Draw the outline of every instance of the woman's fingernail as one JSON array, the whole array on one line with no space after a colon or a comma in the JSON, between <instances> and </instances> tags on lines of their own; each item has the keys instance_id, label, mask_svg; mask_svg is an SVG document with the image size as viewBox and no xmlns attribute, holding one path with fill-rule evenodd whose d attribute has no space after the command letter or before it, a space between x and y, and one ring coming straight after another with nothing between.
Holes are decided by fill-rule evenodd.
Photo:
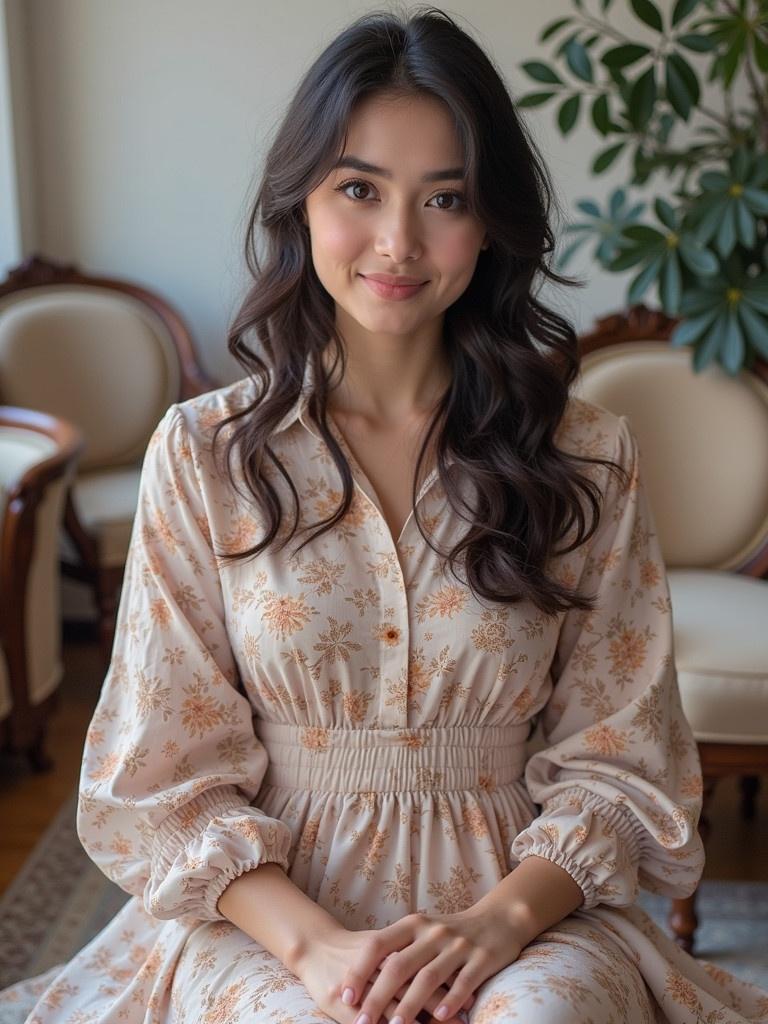
<instances>
[{"instance_id":1,"label":"woman's fingernail","mask_svg":"<svg viewBox=\"0 0 768 1024\"><path fill-rule=\"evenodd\" d=\"M448 1014L447 1006L441 1005L434 1011L434 1016L440 1019L445 1018Z\"/></svg>"},{"instance_id":2,"label":"woman's fingernail","mask_svg":"<svg viewBox=\"0 0 768 1024\"><path fill-rule=\"evenodd\" d=\"M353 1004L354 1000L354 991L351 987L346 987L342 994L342 1002L347 1005Z\"/></svg>"},{"instance_id":3,"label":"woman's fingernail","mask_svg":"<svg viewBox=\"0 0 768 1024\"><path fill-rule=\"evenodd\" d=\"M355 1022L355 1024L370 1024L370 1017L364 1013L359 1016Z\"/></svg>"},{"instance_id":4,"label":"woman's fingernail","mask_svg":"<svg viewBox=\"0 0 768 1024\"><path fill-rule=\"evenodd\" d=\"M395 1016L390 1022L390 1024L404 1024L403 1018L399 1015Z\"/></svg>"}]
</instances>

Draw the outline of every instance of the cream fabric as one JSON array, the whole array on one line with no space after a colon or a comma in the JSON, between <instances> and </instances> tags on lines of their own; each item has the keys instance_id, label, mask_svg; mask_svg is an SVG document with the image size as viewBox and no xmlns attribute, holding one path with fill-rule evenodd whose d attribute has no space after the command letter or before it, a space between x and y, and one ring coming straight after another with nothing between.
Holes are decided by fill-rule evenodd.
<instances>
[{"instance_id":1,"label":"cream fabric","mask_svg":"<svg viewBox=\"0 0 768 1024\"><path fill-rule=\"evenodd\" d=\"M73 502L81 522L96 540L101 564L107 567L119 567L124 566L128 550L132 525L136 512L141 466L137 465L82 474L77 477L73 486ZM65 556L76 561L77 557L74 546L68 536L62 535L62 551Z\"/></svg>"},{"instance_id":2,"label":"cream fabric","mask_svg":"<svg viewBox=\"0 0 768 1024\"><path fill-rule=\"evenodd\" d=\"M139 462L154 425L178 393L180 372L175 348L160 318L139 301L104 289L81 286L60 286L22 290L0 301L0 400L8 404L39 409L73 422L83 431L88 445L80 462L81 471Z\"/></svg>"},{"instance_id":3,"label":"cream fabric","mask_svg":"<svg viewBox=\"0 0 768 1024\"><path fill-rule=\"evenodd\" d=\"M665 342L649 341L608 346L585 356L576 393L596 404L628 416L639 442L650 499L656 518L667 568L733 569L744 562L768 533L768 387L746 371L733 378L714 365L697 375L692 368L689 348L675 349Z\"/></svg>"},{"instance_id":4,"label":"cream fabric","mask_svg":"<svg viewBox=\"0 0 768 1024\"><path fill-rule=\"evenodd\" d=\"M637 444L626 419L574 398L557 437L569 451L613 456L628 470L626 487L602 468L594 472L606 499L600 526L589 542L549 566L554 576L595 596L597 609L546 618L531 604L506 605L480 600L447 567L421 536L412 512L398 538L391 537L374 490L334 424L355 478L354 504L340 525L293 553L304 532L285 548L227 565L213 553L240 550L261 538L262 516L217 475L209 446L214 423L253 396L247 380L170 407L147 447L111 663L85 744L77 827L89 856L133 897L86 949L58 972L0 995L0 1003L34 995L34 1024L232 1021L317 1020L321 1016L296 976L220 916L217 900L230 880L266 861L278 862L300 888L352 930L380 928L416 909L439 914L470 907L528 855L562 865L583 889L585 904L482 986L469 1021L506 1023L517 1014L541 1022L690 1021L692 1004L721 1022L757 1021L768 1016L768 996L722 971L711 973L675 947L634 903L639 884L668 895L687 896L699 880L704 856L696 829L702 787L695 745L680 705L674 664L669 594L651 513L638 472ZM302 529L331 513L341 494L338 474L303 397L271 441L297 484ZM417 510L437 547L450 547L464 531L433 469L419 490ZM545 733L545 748L527 759L526 738L538 713ZM290 490L276 470L271 477L290 519Z\"/></svg>"},{"instance_id":5,"label":"cream fabric","mask_svg":"<svg viewBox=\"0 0 768 1024\"><path fill-rule=\"evenodd\" d=\"M676 664L684 710L699 740L729 743L768 743L768 582L724 572L671 570L669 574L675 629Z\"/></svg>"},{"instance_id":6,"label":"cream fabric","mask_svg":"<svg viewBox=\"0 0 768 1024\"><path fill-rule=\"evenodd\" d=\"M35 523L35 546L29 570L25 609L28 688L30 703L37 704L55 690L62 678L58 564L58 531L62 516L66 485L71 477L71 472L48 486L37 511ZM20 427L0 426L0 486L4 516L10 490L28 469L53 455L57 450L56 443L44 434ZM5 697L0 699L1 714L6 714L12 697L6 680ZM8 586L8 581L0 580L0 586ZM3 664L7 676L7 665Z\"/></svg>"}]
</instances>

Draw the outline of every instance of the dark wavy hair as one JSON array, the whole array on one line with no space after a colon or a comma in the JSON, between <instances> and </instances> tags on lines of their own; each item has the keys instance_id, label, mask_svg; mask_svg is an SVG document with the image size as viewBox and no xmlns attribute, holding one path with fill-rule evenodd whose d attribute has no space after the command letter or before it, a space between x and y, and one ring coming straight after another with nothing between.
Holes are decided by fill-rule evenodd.
<instances>
[{"instance_id":1,"label":"dark wavy hair","mask_svg":"<svg viewBox=\"0 0 768 1024\"><path fill-rule=\"evenodd\" d=\"M296 550L343 519L352 502L354 483L350 467L326 420L326 404L334 368L346 366L343 342L336 331L334 302L314 272L308 230L302 218L304 199L324 179L343 152L350 116L357 102L376 93L429 95L442 101L451 113L465 157L468 206L485 225L490 247L480 252L473 277L463 294L445 311L442 329L453 380L435 410L419 455L412 496L431 437L437 428L434 458L449 503L470 527L450 552L440 551L425 533L416 508L414 516L425 541L454 568L463 553L465 581L479 597L498 602L529 600L548 616L573 607L592 609L595 600L546 577L547 559L573 550L593 535L600 515L600 490L594 480L579 473L579 462L604 463L620 471L611 460L578 456L558 450L553 440L580 364L573 326L533 295L537 274L562 284L582 283L556 274L546 263L555 246L549 218L554 192L539 152L516 113L503 79L481 47L449 15L429 5L400 15L376 10L355 20L328 45L304 75L270 146L248 225L244 255L253 280L229 330L228 349L258 385L254 401L217 424L212 447L225 424L241 421L229 434L225 467L232 485L231 454L237 445L243 476L266 520L265 538L246 551L218 554L225 561L257 555L276 540L284 512L271 478L273 465L289 485L294 505L293 525L280 547L295 535L300 517L298 495L290 475L270 445L271 432L298 399L307 359L312 361L314 386L308 405L344 483L341 503ZM467 474L476 485L477 506L469 509L445 464L449 452L459 473ZM330 373L325 372L321 354L330 344L334 357ZM257 254L257 225L267 242L262 264ZM262 356L245 342L250 331L259 339ZM570 543L556 548L571 533Z\"/></svg>"}]
</instances>

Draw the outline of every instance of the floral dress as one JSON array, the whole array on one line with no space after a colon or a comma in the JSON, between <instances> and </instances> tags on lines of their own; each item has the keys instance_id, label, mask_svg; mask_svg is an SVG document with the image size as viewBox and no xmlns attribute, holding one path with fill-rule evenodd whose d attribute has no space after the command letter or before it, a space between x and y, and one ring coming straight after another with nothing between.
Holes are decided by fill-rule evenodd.
<instances>
[{"instance_id":1,"label":"floral dress","mask_svg":"<svg viewBox=\"0 0 768 1024\"><path fill-rule=\"evenodd\" d=\"M215 469L210 443L214 424L253 396L248 378L168 408L146 450L111 662L86 739L79 789L78 832L89 857L132 897L105 928L68 963L0 992L0 1008L32 1024L218 1024L328 1024L329 1019L282 962L224 918L216 903L230 880L266 861L279 862L294 883L350 930L381 928L412 912L447 914L472 906L526 856L544 857L568 871L584 892L584 904L477 989L470 1024L512 1021L581 1024L768 1021L768 994L684 953L634 904L640 886L674 898L690 894L703 871L703 851L696 827L702 782L695 743L681 710L673 657L672 611L663 561L639 471L638 447L628 419L572 396L556 439L563 451L613 458L628 470L628 485L602 465L588 468L606 495L598 531L575 551L552 559L551 575L598 597L596 608L547 618L531 603L508 605L478 599L425 542L411 513L396 540L387 526L377 496L335 424L330 424L354 471L354 502L342 521L294 555L298 534L286 549L227 563L218 555L252 546L263 536L262 523L233 460L239 493ZM338 507L342 481L306 404L312 376L308 369L301 396L271 440L297 488L298 508L283 476L265 460L284 509L283 537L297 509L300 528L320 521ZM416 505L425 530L445 550L464 531L434 469L422 484ZM537 720L544 740L532 754L527 740ZM473 490L466 478L458 483L470 504Z\"/></svg>"}]
</instances>

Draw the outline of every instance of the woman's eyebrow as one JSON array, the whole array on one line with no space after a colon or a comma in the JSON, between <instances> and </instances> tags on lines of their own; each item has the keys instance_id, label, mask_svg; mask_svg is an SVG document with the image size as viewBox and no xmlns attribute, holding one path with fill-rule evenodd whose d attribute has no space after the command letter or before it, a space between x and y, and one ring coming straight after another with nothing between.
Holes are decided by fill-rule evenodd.
<instances>
[{"instance_id":1,"label":"woman's eyebrow","mask_svg":"<svg viewBox=\"0 0 768 1024\"><path fill-rule=\"evenodd\" d=\"M332 169L345 168L357 170L361 172L379 175L389 179L393 176L392 171L374 165L353 156L348 155L341 158L334 164ZM431 182L447 180L462 180L465 176L463 167L458 167L428 172L422 176L422 182Z\"/></svg>"}]
</instances>

